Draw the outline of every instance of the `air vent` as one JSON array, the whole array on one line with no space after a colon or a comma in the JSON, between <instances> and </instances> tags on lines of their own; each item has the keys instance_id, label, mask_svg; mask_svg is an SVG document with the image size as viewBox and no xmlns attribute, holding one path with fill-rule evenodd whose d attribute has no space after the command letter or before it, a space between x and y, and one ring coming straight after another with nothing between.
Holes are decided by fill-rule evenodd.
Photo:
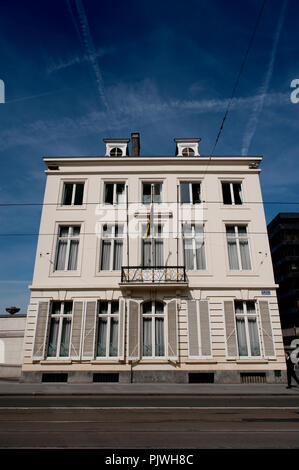
<instances>
[{"instance_id":1,"label":"air vent","mask_svg":"<svg viewBox=\"0 0 299 470\"><path fill-rule=\"evenodd\" d=\"M46 383L53 382L67 382L68 376L68 374L66 373L43 373L42 376L42 382L48 382Z\"/></svg>"},{"instance_id":2,"label":"air vent","mask_svg":"<svg viewBox=\"0 0 299 470\"><path fill-rule=\"evenodd\" d=\"M241 381L241 383L266 383L266 373L260 372L254 372L250 373L246 372L247 373L240 373Z\"/></svg>"},{"instance_id":3,"label":"air vent","mask_svg":"<svg viewBox=\"0 0 299 470\"><path fill-rule=\"evenodd\" d=\"M200 384L209 383L214 383L214 373L207 373L201 372L199 373L189 373L189 383L202 383Z\"/></svg>"},{"instance_id":4,"label":"air vent","mask_svg":"<svg viewBox=\"0 0 299 470\"><path fill-rule=\"evenodd\" d=\"M119 382L119 374L117 373L94 373L93 376L93 382Z\"/></svg>"}]
</instances>

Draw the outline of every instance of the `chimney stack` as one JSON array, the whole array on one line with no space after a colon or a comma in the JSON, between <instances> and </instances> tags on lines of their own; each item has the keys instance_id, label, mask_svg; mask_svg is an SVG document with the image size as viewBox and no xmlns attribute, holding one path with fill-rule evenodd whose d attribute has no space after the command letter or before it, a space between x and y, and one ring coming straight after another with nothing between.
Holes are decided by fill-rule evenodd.
<instances>
[{"instance_id":1,"label":"chimney stack","mask_svg":"<svg viewBox=\"0 0 299 470\"><path fill-rule=\"evenodd\" d=\"M131 133L132 151L132 155L133 157L140 156L140 134L137 132L133 133Z\"/></svg>"}]
</instances>

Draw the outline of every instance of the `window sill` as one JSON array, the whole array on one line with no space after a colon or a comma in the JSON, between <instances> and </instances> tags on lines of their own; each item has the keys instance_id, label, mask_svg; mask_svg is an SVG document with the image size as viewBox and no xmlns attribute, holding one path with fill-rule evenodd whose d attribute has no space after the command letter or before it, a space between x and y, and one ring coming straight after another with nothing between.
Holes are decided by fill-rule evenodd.
<instances>
[{"instance_id":1,"label":"window sill","mask_svg":"<svg viewBox=\"0 0 299 470\"><path fill-rule=\"evenodd\" d=\"M58 358L56 359L48 359L40 361L39 360L40 364L47 364L49 365L54 364L52 365L63 364L68 365L72 363L72 361L70 360L66 360Z\"/></svg>"},{"instance_id":2,"label":"window sill","mask_svg":"<svg viewBox=\"0 0 299 470\"><path fill-rule=\"evenodd\" d=\"M103 359L99 359L91 360L90 363L93 364L116 364L123 363L124 361L124 359L117 359L113 360L108 358L101 358Z\"/></svg>"},{"instance_id":3,"label":"window sill","mask_svg":"<svg viewBox=\"0 0 299 470\"><path fill-rule=\"evenodd\" d=\"M211 359L205 359L201 357L202 358L195 359L197 358L191 359L189 359L185 361L184 360L185 364L217 364L218 362L218 361Z\"/></svg>"},{"instance_id":4,"label":"window sill","mask_svg":"<svg viewBox=\"0 0 299 470\"><path fill-rule=\"evenodd\" d=\"M268 362L269 361L262 358L260 359L237 359L237 364L267 364Z\"/></svg>"},{"instance_id":5,"label":"window sill","mask_svg":"<svg viewBox=\"0 0 299 470\"><path fill-rule=\"evenodd\" d=\"M70 270L68 271L57 271L50 273L50 275L49 277L57 278L58 277L79 277L81 276L81 272Z\"/></svg>"},{"instance_id":6,"label":"window sill","mask_svg":"<svg viewBox=\"0 0 299 470\"><path fill-rule=\"evenodd\" d=\"M151 358L145 359L143 358L138 361L139 364L154 364L152 363L159 364L170 364L168 363L173 362L173 360L166 358L161 359L155 358Z\"/></svg>"},{"instance_id":7,"label":"window sill","mask_svg":"<svg viewBox=\"0 0 299 470\"><path fill-rule=\"evenodd\" d=\"M81 204L83 205L57 205L56 209L59 210L86 210L86 204Z\"/></svg>"},{"instance_id":8,"label":"window sill","mask_svg":"<svg viewBox=\"0 0 299 470\"><path fill-rule=\"evenodd\" d=\"M224 209L229 209L234 208L244 210L244 209L249 210L249 207L244 204L238 205L234 204L230 204L224 205L224 204L220 206L220 208L226 210Z\"/></svg>"},{"instance_id":9,"label":"window sill","mask_svg":"<svg viewBox=\"0 0 299 470\"><path fill-rule=\"evenodd\" d=\"M252 272L252 270L248 270L248 271L243 270L237 271L237 270L235 271L227 271L227 276L236 277L249 277L247 276L254 277L259 277L259 275Z\"/></svg>"}]
</instances>

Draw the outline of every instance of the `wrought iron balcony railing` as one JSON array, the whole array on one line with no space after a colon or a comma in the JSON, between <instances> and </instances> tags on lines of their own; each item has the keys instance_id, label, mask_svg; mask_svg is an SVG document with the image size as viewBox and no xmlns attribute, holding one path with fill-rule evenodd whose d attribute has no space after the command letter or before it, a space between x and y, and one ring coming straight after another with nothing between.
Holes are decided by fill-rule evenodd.
<instances>
[{"instance_id":1,"label":"wrought iron balcony railing","mask_svg":"<svg viewBox=\"0 0 299 470\"><path fill-rule=\"evenodd\" d=\"M121 276L121 283L186 283L187 281L185 267L183 266L130 266L126 267L122 267Z\"/></svg>"}]
</instances>

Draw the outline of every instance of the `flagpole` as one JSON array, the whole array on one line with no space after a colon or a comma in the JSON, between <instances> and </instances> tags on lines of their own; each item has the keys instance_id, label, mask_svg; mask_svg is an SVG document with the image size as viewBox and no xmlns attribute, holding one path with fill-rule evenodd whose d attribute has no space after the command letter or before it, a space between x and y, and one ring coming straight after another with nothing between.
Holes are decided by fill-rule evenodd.
<instances>
[{"instance_id":1,"label":"flagpole","mask_svg":"<svg viewBox=\"0 0 299 470\"><path fill-rule=\"evenodd\" d=\"M151 253L152 263L151 261L152 266L155 266L156 262L155 257L154 235L155 231L154 224L154 184L151 184L151 207L150 211L151 227ZM154 268L152 271L152 281L154 281Z\"/></svg>"}]
</instances>

